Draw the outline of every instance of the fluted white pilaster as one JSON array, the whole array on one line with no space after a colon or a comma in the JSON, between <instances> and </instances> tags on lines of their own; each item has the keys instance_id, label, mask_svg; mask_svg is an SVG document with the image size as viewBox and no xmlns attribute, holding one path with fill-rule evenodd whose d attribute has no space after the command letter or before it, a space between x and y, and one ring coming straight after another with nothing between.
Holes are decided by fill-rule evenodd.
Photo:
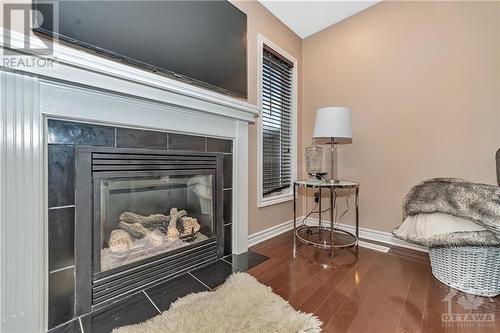
<instances>
[{"instance_id":1,"label":"fluted white pilaster","mask_svg":"<svg viewBox=\"0 0 500 333\"><path fill-rule=\"evenodd\" d=\"M28 74L20 74L1 71L0 76L0 291L1 295L0 312L0 332L38 332L43 330L44 320L46 251L45 250L45 216L43 190L44 186L43 157L43 120L39 110L38 80Z\"/></svg>"}]
</instances>

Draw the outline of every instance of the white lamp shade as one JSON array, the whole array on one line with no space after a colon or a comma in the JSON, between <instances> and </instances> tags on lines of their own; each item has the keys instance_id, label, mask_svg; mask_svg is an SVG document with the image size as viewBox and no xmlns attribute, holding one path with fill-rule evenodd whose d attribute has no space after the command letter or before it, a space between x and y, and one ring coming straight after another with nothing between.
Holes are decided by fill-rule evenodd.
<instances>
[{"instance_id":1,"label":"white lamp shade","mask_svg":"<svg viewBox=\"0 0 500 333\"><path fill-rule=\"evenodd\" d=\"M351 109L347 107L325 107L317 110L314 132L314 138L329 138L348 139L352 138L352 118Z\"/></svg>"}]
</instances>

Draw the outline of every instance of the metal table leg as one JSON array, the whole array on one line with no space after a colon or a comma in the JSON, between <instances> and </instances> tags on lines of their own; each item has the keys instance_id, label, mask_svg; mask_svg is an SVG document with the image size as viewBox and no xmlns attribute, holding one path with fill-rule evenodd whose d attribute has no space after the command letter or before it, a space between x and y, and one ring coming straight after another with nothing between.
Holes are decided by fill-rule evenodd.
<instances>
[{"instance_id":1,"label":"metal table leg","mask_svg":"<svg viewBox=\"0 0 500 333\"><path fill-rule=\"evenodd\" d=\"M334 216L333 211L335 207L334 208L333 195L333 188L330 188L330 235L331 255L332 259L334 256L334 232L335 234L334 227Z\"/></svg>"},{"instance_id":2,"label":"metal table leg","mask_svg":"<svg viewBox=\"0 0 500 333\"><path fill-rule=\"evenodd\" d=\"M359 187L357 187L355 191L355 226L356 244L355 251L356 257L358 256L359 248Z\"/></svg>"},{"instance_id":3,"label":"metal table leg","mask_svg":"<svg viewBox=\"0 0 500 333\"><path fill-rule=\"evenodd\" d=\"M319 235L319 240L322 241L322 195L321 186L318 190L319 194L319 214L318 212L319 227L318 231Z\"/></svg>"},{"instance_id":4,"label":"metal table leg","mask_svg":"<svg viewBox=\"0 0 500 333\"><path fill-rule=\"evenodd\" d=\"M296 184L294 184L293 187L293 229L294 230L293 235L293 257L297 256L296 255L297 248L296 247Z\"/></svg>"},{"instance_id":5,"label":"metal table leg","mask_svg":"<svg viewBox=\"0 0 500 333\"><path fill-rule=\"evenodd\" d=\"M355 228L356 238L358 239L358 243L359 243L359 187L356 188L355 200L356 218L356 223ZM356 244L357 247L359 245L357 244Z\"/></svg>"}]
</instances>

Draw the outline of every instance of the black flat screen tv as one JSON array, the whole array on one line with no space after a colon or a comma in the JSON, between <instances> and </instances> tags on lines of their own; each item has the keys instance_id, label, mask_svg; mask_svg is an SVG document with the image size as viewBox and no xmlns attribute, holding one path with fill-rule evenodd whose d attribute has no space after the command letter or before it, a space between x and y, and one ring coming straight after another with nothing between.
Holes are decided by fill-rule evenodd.
<instances>
[{"instance_id":1,"label":"black flat screen tv","mask_svg":"<svg viewBox=\"0 0 500 333\"><path fill-rule=\"evenodd\" d=\"M247 98L247 46L246 42L247 20L246 14L227 1L164 1L160 0L148 1L115 1L111 0L97 1L72 0L48 1L54 5L47 5L47 0L40 0L33 3L34 9L39 11L43 16L43 21L35 25L34 32L59 38L65 44L69 43L102 55L167 76L235 96L243 98Z\"/></svg>"}]
</instances>

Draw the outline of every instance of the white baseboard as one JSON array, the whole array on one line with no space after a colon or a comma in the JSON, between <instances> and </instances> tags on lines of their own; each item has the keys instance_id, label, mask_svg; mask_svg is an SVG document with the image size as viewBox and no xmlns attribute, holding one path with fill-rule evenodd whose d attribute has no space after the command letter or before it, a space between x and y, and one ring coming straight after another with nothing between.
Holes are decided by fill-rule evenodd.
<instances>
[{"instance_id":1,"label":"white baseboard","mask_svg":"<svg viewBox=\"0 0 500 333\"><path fill-rule=\"evenodd\" d=\"M391 245L409 249L422 252L428 252L427 248L404 241L397 238L392 235L392 233L361 227L359 227L359 238L375 241L389 245ZM355 234L355 226L350 225L346 224L338 224L338 227ZM308 224L318 224L318 219L312 218L308 218Z\"/></svg>"},{"instance_id":2,"label":"white baseboard","mask_svg":"<svg viewBox=\"0 0 500 333\"><path fill-rule=\"evenodd\" d=\"M427 248L406 242L395 237L390 233L362 227L359 227L359 237L368 240L376 241L382 243L422 252L428 252ZM252 246L290 230L293 229L293 220L290 220L275 226L255 233L249 236L248 241L248 247ZM339 227L354 234L355 231L355 227L347 224L338 224ZM318 225L318 220L313 218L308 218L308 224L314 225L314 224ZM297 222L302 221L303 217L297 218Z\"/></svg>"},{"instance_id":3,"label":"white baseboard","mask_svg":"<svg viewBox=\"0 0 500 333\"><path fill-rule=\"evenodd\" d=\"M288 221L287 221L272 227L257 232L248 236L248 246L250 247L264 241L281 234L285 232L293 229L293 219ZM301 217L296 219L297 221L301 221L303 217Z\"/></svg>"},{"instance_id":4,"label":"white baseboard","mask_svg":"<svg viewBox=\"0 0 500 333\"><path fill-rule=\"evenodd\" d=\"M377 243L377 244L361 240L359 240L358 245L361 247L367 248L381 252L386 253L388 253L390 249L390 247L384 246L381 245Z\"/></svg>"}]
</instances>

